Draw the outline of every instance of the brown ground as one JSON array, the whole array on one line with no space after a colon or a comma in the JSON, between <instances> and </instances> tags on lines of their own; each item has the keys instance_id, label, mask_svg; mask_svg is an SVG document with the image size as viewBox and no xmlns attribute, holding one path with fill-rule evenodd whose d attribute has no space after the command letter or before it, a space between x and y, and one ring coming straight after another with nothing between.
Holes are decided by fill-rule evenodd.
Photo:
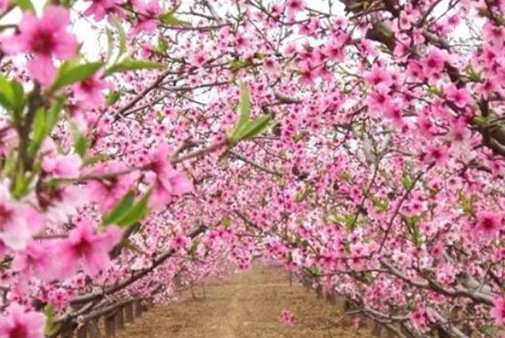
<instances>
[{"instance_id":1,"label":"brown ground","mask_svg":"<svg viewBox=\"0 0 505 338\"><path fill-rule=\"evenodd\" d=\"M195 287L198 298L193 300L189 292L183 296L186 300L165 306L157 306L145 313L132 324L128 324L127 328L118 334L118 338L282 338L330 338L334 337L345 338L368 336L364 330L357 331L352 327L343 328L332 325L341 315L336 306L315 298L315 293L296 283L291 286L284 275L271 268L256 267L248 272L234 275L232 279L224 283L212 283L205 286L206 298L203 298L201 287ZM281 312L285 307L297 316L299 323L291 327L281 325L278 320Z\"/></svg>"}]
</instances>

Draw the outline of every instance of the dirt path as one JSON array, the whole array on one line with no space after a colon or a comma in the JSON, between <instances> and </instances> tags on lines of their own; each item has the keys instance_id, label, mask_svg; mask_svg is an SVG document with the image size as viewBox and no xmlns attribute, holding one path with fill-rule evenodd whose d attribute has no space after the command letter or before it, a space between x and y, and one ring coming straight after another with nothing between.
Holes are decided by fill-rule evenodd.
<instances>
[{"instance_id":1,"label":"dirt path","mask_svg":"<svg viewBox=\"0 0 505 338\"><path fill-rule=\"evenodd\" d=\"M339 311L336 307L316 298L314 293L296 284L290 286L283 275L270 268L257 267L248 272L235 275L231 281L206 285L206 298L203 298L201 287L195 287L198 299L192 299L188 291L187 300L165 306L158 306L146 313L132 325L118 335L119 338L280 338L288 337L293 338L327 338L334 337L345 338L367 336L363 331L356 331L353 327L345 328L341 327L331 328L331 321L335 321L340 315ZM300 323L291 327L281 325L278 320L281 312L285 307L298 317Z\"/></svg>"}]
</instances>

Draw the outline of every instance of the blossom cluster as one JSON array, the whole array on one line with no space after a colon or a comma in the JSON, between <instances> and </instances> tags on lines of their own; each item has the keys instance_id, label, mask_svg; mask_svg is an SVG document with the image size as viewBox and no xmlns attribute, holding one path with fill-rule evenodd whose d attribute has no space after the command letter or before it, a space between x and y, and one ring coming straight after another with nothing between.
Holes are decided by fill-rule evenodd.
<instances>
[{"instance_id":1,"label":"blossom cluster","mask_svg":"<svg viewBox=\"0 0 505 338\"><path fill-rule=\"evenodd\" d=\"M298 0L269 1L246 0L189 1L123 0L52 1L40 9L27 1L0 0L0 21L19 13L19 21L0 26L0 261L0 335L8 337L55 337L66 328L73 328L118 299L150 296L161 302L172 299L177 289L213 276L226 277L231 264L246 270L255 257L280 266L330 293L345 297L361 314L409 337L446 337L499 336L505 322L504 300L505 250L504 212L505 134L503 123L505 88L505 3L500 0L400 0L313 2ZM297 318L285 310L280 321L293 325ZM92 35L96 37L93 56L84 52Z\"/></svg>"}]
</instances>

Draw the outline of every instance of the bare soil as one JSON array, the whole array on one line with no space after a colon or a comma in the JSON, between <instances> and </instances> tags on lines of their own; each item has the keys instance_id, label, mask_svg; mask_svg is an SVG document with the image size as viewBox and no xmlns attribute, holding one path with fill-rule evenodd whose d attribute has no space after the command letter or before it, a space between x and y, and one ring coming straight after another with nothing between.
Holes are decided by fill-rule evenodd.
<instances>
[{"instance_id":1,"label":"bare soil","mask_svg":"<svg viewBox=\"0 0 505 338\"><path fill-rule=\"evenodd\" d=\"M343 322L335 323L341 316L341 311L338 307L316 297L314 291L305 288L297 283L290 284L284 275L272 268L255 267L250 271L234 275L230 281L205 284L205 299L203 295L203 289L200 285L193 290L198 298L194 299L189 291L184 292L182 301L163 306L159 305L146 312L132 324L128 324L125 330L118 333L117 337L122 338L279 338L329 338L334 337L345 338L369 336L369 331L365 329L357 329L351 325L343 326ZM282 325L279 320L282 309L287 309L297 316L299 322L293 326Z\"/></svg>"}]
</instances>

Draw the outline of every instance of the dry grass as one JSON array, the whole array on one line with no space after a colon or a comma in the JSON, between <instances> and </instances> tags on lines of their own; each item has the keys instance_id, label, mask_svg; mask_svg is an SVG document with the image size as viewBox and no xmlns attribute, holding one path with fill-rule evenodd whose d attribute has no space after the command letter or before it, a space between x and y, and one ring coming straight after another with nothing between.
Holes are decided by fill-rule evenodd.
<instances>
[{"instance_id":1,"label":"dry grass","mask_svg":"<svg viewBox=\"0 0 505 338\"><path fill-rule=\"evenodd\" d=\"M352 327L332 327L331 322L340 317L340 312L336 306L317 299L314 292L296 284L290 286L283 275L271 268L256 267L249 272L235 275L232 280L225 283L214 282L206 285L206 298L203 298L201 287L196 288L198 299L192 299L188 290L183 296L183 301L164 306L157 306L146 313L133 324L129 324L126 329L118 334L118 338L279 338L283 337L296 338L329 338L334 337L345 338L370 336L363 328L359 331ZM299 321L295 326L290 327L281 325L278 320L281 312L285 307L296 315Z\"/></svg>"}]
</instances>

